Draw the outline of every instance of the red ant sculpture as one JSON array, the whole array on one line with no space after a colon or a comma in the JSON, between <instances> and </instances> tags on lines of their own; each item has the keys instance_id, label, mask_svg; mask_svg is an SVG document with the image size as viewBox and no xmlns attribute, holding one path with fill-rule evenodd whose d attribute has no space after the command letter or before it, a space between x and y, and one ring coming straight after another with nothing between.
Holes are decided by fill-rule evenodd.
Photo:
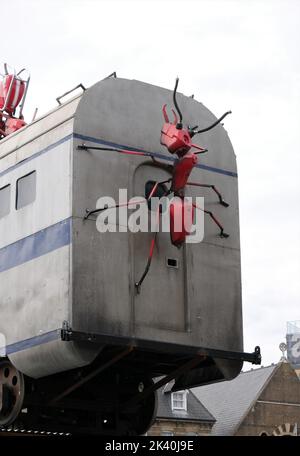
<instances>
[{"instance_id":1,"label":"red ant sculpture","mask_svg":"<svg viewBox=\"0 0 300 456\"><path fill-rule=\"evenodd\" d=\"M23 69L16 74L8 72L8 66L5 62L4 67L4 73L2 81L0 81L0 139L4 138L26 125L22 114L30 80L30 76L28 75L27 79L23 79L20 75L26 69ZM19 112L18 117L15 113L19 105Z\"/></svg>"},{"instance_id":2,"label":"red ant sculpture","mask_svg":"<svg viewBox=\"0 0 300 456\"><path fill-rule=\"evenodd\" d=\"M195 208L201 210L210 217L220 230L220 236L226 239L229 235L224 232L224 228L212 212L203 209L194 204L187 203L184 198L184 190L187 185L210 188L215 192L218 197L220 204L226 207L230 206L223 199L221 194L214 185L197 183L188 181L190 175L198 160L197 154L208 152L207 150L192 143L191 138L196 135L207 131L213 128L221 122L231 111L226 112L218 120L208 127L197 131L198 126L192 127L188 126L184 127L182 121L182 114L177 103L176 96L179 79L177 78L173 93L173 100L178 116L172 108L174 122L170 123L166 110L166 105L163 106L162 110L165 121L161 131L161 144L166 147L171 154L176 154L178 158L175 161L174 165L168 165L157 161L151 153L135 150L125 150L112 148L87 146L83 144L77 147L83 150L93 149L96 150L113 151L124 154L140 156L150 156L155 165L166 169L172 173L172 178L162 182L151 181L146 184L146 199L149 203L152 197L159 197L168 196L172 194L176 197L170 206L170 234L172 244L178 247L182 246L189 232L185 225L188 225L184 219L184 214L190 214L192 222ZM139 293L142 284L150 268L154 250L157 233L156 229L151 242L150 249L147 263L144 271L139 281L134 284L138 293ZM117 208L123 206L130 206L129 202L115 206L96 209L91 211L87 209L84 219L88 219L90 215L109 209ZM157 210L157 225L159 222L160 204ZM180 230L176 223L180 215ZM198 152L191 152L192 148L198 149ZM165 187L167 183L171 183L170 188Z\"/></svg>"}]
</instances>

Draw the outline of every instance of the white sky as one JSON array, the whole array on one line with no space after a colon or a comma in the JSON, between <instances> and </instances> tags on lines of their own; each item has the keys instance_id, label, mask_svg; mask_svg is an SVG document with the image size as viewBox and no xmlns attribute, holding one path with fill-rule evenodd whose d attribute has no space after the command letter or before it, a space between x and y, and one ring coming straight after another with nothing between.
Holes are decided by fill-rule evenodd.
<instances>
[{"instance_id":1,"label":"white sky","mask_svg":"<svg viewBox=\"0 0 300 456\"><path fill-rule=\"evenodd\" d=\"M1 61L6 61L18 69L24 66L30 70L32 77L25 113L29 122L37 105L40 114L56 106L55 98L80 82L88 86L114 71L121 77L140 80L172 89L176 75L180 76L180 91L188 95L193 94L218 116L230 108L234 113L226 119L226 127L238 158L242 255L244 334L246 351L252 351L257 344L261 345L264 366L280 359L279 343L284 340L287 320L300 320L300 218L299 209L300 187L300 62L299 55L300 33L300 0L266 0L154 1L50 0L23 0L11 2L0 0L1 9L4 16L1 26Z\"/></svg>"}]
</instances>

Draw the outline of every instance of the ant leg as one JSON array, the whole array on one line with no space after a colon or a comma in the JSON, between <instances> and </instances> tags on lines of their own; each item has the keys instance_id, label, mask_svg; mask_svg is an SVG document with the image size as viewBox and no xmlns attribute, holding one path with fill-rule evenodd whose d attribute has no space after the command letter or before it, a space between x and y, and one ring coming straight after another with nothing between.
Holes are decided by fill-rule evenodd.
<instances>
[{"instance_id":1,"label":"ant leg","mask_svg":"<svg viewBox=\"0 0 300 456\"><path fill-rule=\"evenodd\" d=\"M144 271L141 277L138 282L135 283L136 290L138 294L140 293L140 289L143 282L149 271L151 264L157 235L157 231L156 231L151 241L149 254L146 266ZM158 206L157 215L157 222L156 226L158 225L159 219L160 210L160 206Z\"/></svg>"},{"instance_id":2,"label":"ant leg","mask_svg":"<svg viewBox=\"0 0 300 456\"><path fill-rule=\"evenodd\" d=\"M214 215L211 211L208 211L201 208L195 204L193 202L193 207L194 207L202 211L206 214L209 215L214 222L220 229L220 237L224 238L228 238L229 236L229 234L225 233L222 225Z\"/></svg>"},{"instance_id":3,"label":"ant leg","mask_svg":"<svg viewBox=\"0 0 300 456\"><path fill-rule=\"evenodd\" d=\"M104 211L108 209L112 209L126 206L128 207L132 204L143 203L148 202L153 196L159 184L164 184L170 182L170 179L164 181L158 182L154 182L153 188L151 190L146 200L144 199L140 201L128 202L109 207L105 207L93 210L86 210L86 214L84 219L89 219L90 215ZM151 242L149 255L146 267L144 272L142 276L139 281L134 284L136 288L138 293L140 293L140 288L150 268L151 263L153 255L156 237L158 232L156 231ZM158 205L157 216L157 226L159 222L160 209L160 205ZM164 196L169 193L168 189L164 194Z\"/></svg>"},{"instance_id":4,"label":"ant leg","mask_svg":"<svg viewBox=\"0 0 300 456\"><path fill-rule=\"evenodd\" d=\"M146 200L144 198L143 200L130 202L129 201L125 203L120 204L113 206L105 206L105 207L93 210L86 209L86 215L84 216L84 220L86 220L92 215L110 209L114 209L122 207L128 207L133 204L141 204L146 202Z\"/></svg>"},{"instance_id":5,"label":"ant leg","mask_svg":"<svg viewBox=\"0 0 300 456\"><path fill-rule=\"evenodd\" d=\"M230 205L226 202L225 202L221 194L218 190L214 185L204 184L196 183L192 182L188 182L186 185L202 187L206 188L210 188L217 194L220 204L224 206L224 207L228 207Z\"/></svg>"},{"instance_id":6,"label":"ant leg","mask_svg":"<svg viewBox=\"0 0 300 456\"><path fill-rule=\"evenodd\" d=\"M148 197L147 196L147 200L144 199L139 201L131 201L133 202L128 201L125 203L118 204L114 206L109 207L105 207L93 210L86 209L86 214L84 218L84 220L88 219L91 215L110 209L114 209L122 207L130 207L130 205L141 204L149 201L154 194L159 184L164 184L170 181L170 179L160 182L155 182Z\"/></svg>"},{"instance_id":7,"label":"ant leg","mask_svg":"<svg viewBox=\"0 0 300 456\"><path fill-rule=\"evenodd\" d=\"M151 157L153 164L154 165L161 168L166 170L168 172L172 173L173 171L173 165L167 164L157 160L155 157L151 156Z\"/></svg>"},{"instance_id":8,"label":"ant leg","mask_svg":"<svg viewBox=\"0 0 300 456\"><path fill-rule=\"evenodd\" d=\"M140 293L140 289L143 282L149 271L151 264L157 235L157 231L155 231L154 235L151 241L149 254L146 266L144 271L139 281L135 283L135 286L138 294ZM156 229L159 223L160 211L160 205L159 203L157 210L156 218L157 217L156 225ZM148 198L147 197L147 202L151 198L155 191L159 183L156 183L153 188ZM163 196L165 196L170 193L168 189ZM169 181L168 179L167 181L161 182L160 183L170 182Z\"/></svg>"},{"instance_id":9,"label":"ant leg","mask_svg":"<svg viewBox=\"0 0 300 456\"><path fill-rule=\"evenodd\" d=\"M138 294L140 293L140 289L143 282L145 278L148 273L150 268L154 250L155 243L157 235L157 232L156 232L153 237L151 241L150 248L150 250L147 263L144 271L139 281L135 283L136 290Z\"/></svg>"}]
</instances>

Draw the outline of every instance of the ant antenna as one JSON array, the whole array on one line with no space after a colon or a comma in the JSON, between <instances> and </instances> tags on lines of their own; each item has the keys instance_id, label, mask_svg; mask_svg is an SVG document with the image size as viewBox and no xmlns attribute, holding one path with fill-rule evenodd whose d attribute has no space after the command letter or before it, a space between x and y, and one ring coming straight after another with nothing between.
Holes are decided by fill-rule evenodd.
<instances>
[{"instance_id":1,"label":"ant antenna","mask_svg":"<svg viewBox=\"0 0 300 456\"><path fill-rule=\"evenodd\" d=\"M204 133L204 132L208 131L213 128L221 122L227 115L232 113L231 111L227 111L215 122L209 126L203 129L195 131L196 128L198 128L197 126L192 128L191 127L192 136L194 136L196 134Z\"/></svg>"},{"instance_id":2,"label":"ant antenna","mask_svg":"<svg viewBox=\"0 0 300 456\"><path fill-rule=\"evenodd\" d=\"M178 105L176 98L176 94L179 81L179 79L177 76L173 94L173 102L180 119L179 123L177 123L176 128L178 129L182 129L182 114Z\"/></svg>"}]
</instances>

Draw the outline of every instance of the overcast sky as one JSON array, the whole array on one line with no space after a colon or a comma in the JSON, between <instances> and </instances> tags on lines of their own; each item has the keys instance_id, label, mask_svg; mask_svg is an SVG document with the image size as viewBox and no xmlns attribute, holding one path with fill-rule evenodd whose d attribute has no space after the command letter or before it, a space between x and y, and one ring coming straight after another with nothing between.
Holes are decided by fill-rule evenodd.
<instances>
[{"instance_id":1,"label":"overcast sky","mask_svg":"<svg viewBox=\"0 0 300 456\"><path fill-rule=\"evenodd\" d=\"M192 94L218 116L230 108L234 113L226 119L226 127L237 155L239 178L245 351L252 351L257 344L261 345L264 366L280 359L278 344L285 339L286 321L300 319L300 215L299 211L300 189L300 64L299 54L300 34L300 0L273 1L269 0L152 1L52 0L25 0L10 2L0 0L4 17L1 26L2 59L19 69L24 66L30 70L32 78L25 114L27 122L31 119L35 106L39 107L40 114L54 107L56 97L81 82L88 86L114 71L121 77L140 80L172 89L176 75L180 75L180 91L188 95Z\"/></svg>"}]
</instances>

